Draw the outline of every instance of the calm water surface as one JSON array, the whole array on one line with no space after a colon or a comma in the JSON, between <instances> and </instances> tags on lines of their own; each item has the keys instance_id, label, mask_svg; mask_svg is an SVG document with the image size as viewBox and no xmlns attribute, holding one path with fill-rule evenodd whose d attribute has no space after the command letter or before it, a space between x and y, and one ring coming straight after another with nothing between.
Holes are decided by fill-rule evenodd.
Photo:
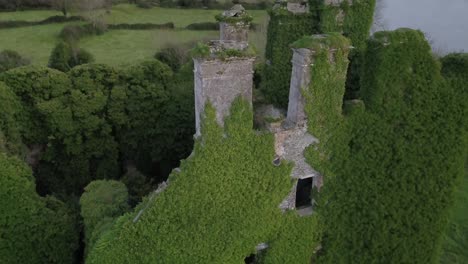
<instances>
[{"instance_id":1,"label":"calm water surface","mask_svg":"<svg viewBox=\"0 0 468 264\"><path fill-rule=\"evenodd\" d=\"M419 29L426 33L432 43L433 47L436 51L444 53L460 51L468 52L468 0L376 0L381 2L378 4L380 11L380 22L373 30L385 29L389 30L404 27Z\"/></svg>"}]
</instances>

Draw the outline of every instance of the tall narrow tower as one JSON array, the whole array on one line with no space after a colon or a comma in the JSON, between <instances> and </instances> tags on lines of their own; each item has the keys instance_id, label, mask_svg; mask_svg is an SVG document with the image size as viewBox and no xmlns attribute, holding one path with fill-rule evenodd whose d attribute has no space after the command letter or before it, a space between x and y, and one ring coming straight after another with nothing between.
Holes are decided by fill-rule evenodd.
<instances>
[{"instance_id":1,"label":"tall narrow tower","mask_svg":"<svg viewBox=\"0 0 468 264\"><path fill-rule=\"evenodd\" d=\"M216 119L219 125L223 126L225 117L229 114L230 107L233 101L239 96L251 103L252 99L253 75L253 64L256 57L249 50L248 39L247 39L251 18L241 5L236 5L231 9L226 11L216 17L220 24L220 40L214 40L198 46L199 52L194 55L195 103L196 131L195 137L201 136L201 123L204 117L205 106L208 102L216 109Z\"/></svg>"}]
</instances>

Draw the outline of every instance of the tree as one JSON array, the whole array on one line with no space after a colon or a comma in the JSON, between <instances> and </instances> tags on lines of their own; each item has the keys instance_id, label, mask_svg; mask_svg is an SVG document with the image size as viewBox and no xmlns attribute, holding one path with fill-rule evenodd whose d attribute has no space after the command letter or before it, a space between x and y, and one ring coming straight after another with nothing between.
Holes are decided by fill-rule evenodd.
<instances>
[{"instance_id":1,"label":"tree","mask_svg":"<svg viewBox=\"0 0 468 264\"><path fill-rule=\"evenodd\" d=\"M10 69L11 69L30 64L30 62L28 59L24 58L18 53L16 51L8 50L3 50L0 54L0 73L1 73Z\"/></svg>"},{"instance_id":2,"label":"tree","mask_svg":"<svg viewBox=\"0 0 468 264\"><path fill-rule=\"evenodd\" d=\"M69 12L69 11L72 7L73 1L71 0L52 0L52 6L53 8L62 12L64 16L67 16Z\"/></svg>"},{"instance_id":3,"label":"tree","mask_svg":"<svg viewBox=\"0 0 468 264\"><path fill-rule=\"evenodd\" d=\"M0 217L0 263L74 263L74 254L78 247L78 233L75 219L65 204L51 196L43 198L36 194L34 180L30 168L17 158L8 156L0 152L0 208L1 212Z\"/></svg>"}]
</instances>

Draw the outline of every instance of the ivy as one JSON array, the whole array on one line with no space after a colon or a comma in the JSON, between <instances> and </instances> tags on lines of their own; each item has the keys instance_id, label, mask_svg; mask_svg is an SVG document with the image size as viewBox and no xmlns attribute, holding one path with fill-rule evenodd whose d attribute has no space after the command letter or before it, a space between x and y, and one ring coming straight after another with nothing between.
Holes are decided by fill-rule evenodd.
<instances>
[{"instance_id":1,"label":"ivy","mask_svg":"<svg viewBox=\"0 0 468 264\"><path fill-rule=\"evenodd\" d=\"M320 214L324 225L323 249L317 263L377 263L381 260L391 263L436 263L440 252L441 238L446 226L448 208L453 204L453 192L456 179L463 175L464 149L460 106L453 91L441 77L439 64L432 56L430 47L421 32L407 29L401 29L393 32L379 32L368 43L362 78L362 93L365 105L365 110L357 104L358 111L352 111L345 121L347 131L345 150L348 154L334 162L335 177L326 181Z\"/></svg>"},{"instance_id":2,"label":"ivy","mask_svg":"<svg viewBox=\"0 0 468 264\"><path fill-rule=\"evenodd\" d=\"M314 14L294 14L282 8L269 10L270 20L268 25L267 38L267 42L265 56L267 62L264 71L264 77L262 77L261 91L269 102L281 107L286 108L288 103L290 79L291 79L292 63L291 65L292 53L290 44L305 35L309 35L317 32L318 20Z\"/></svg>"},{"instance_id":3,"label":"ivy","mask_svg":"<svg viewBox=\"0 0 468 264\"><path fill-rule=\"evenodd\" d=\"M292 252L294 244L289 243L289 229L294 229L295 234L301 231L299 226L314 225L313 217L300 218L294 212L284 215L278 207L281 201L287 196L292 184L290 177L291 164L283 164L277 167L271 163L275 156L272 134L260 134L252 130L253 118L251 106L238 98L231 107L231 114L225 122L225 128L220 127L216 121L214 108L209 105L205 108L206 116L202 126L202 136L196 141L193 155L181 163L180 172L173 172L169 178L169 185L161 194L151 195L131 213L119 218L113 228L102 236L87 259L87 263L124 263L128 262L153 263L241 263L249 255L255 252L255 245L264 242L272 243L271 256L265 256L267 263L285 263L281 260L299 260L307 262L313 252L305 250L298 256L277 256L288 249ZM304 249L316 247L317 237L311 237L294 243ZM135 219L142 208L143 210L136 222Z\"/></svg>"}]
</instances>

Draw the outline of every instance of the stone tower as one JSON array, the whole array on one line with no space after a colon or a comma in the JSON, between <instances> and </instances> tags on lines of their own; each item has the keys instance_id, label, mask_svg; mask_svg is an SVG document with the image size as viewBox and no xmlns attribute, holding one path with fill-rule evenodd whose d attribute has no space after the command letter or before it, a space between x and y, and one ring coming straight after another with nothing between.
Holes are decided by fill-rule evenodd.
<instances>
[{"instance_id":1,"label":"stone tower","mask_svg":"<svg viewBox=\"0 0 468 264\"><path fill-rule=\"evenodd\" d=\"M293 188L287 198L280 204L280 208L284 210L296 209L300 215L307 215L312 213L313 199L309 198L313 189L319 190L323 183L323 176L317 171L309 165L305 158L305 151L310 145L321 144L319 140L327 140L322 138L317 138L308 132L316 130L307 126L312 122L308 117L321 119L321 116L314 116L306 113L306 107L313 107L314 99L307 101L303 95L312 93L310 89L324 89L324 87L315 87L313 83L319 80L316 78L325 78L320 81L322 85L328 81L326 76L313 76L312 72L312 67L326 68L328 63L334 68L336 64L336 54L339 49L343 49L345 62L344 67L347 68L347 54L349 50L349 43L344 37L340 37L327 35L314 35L310 37L304 37L301 41L305 46L293 48L292 71L290 84L288 110L286 120L281 123L270 127L275 136L275 150L278 158L294 162L294 166L292 172L291 177L297 180L297 184ZM333 102L339 104L325 111L337 111L337 115L341 115L341 100ZM346 71L343 71L337 78L342 81L341 85L344 93L344 89L346 77ZM326 62L317 60L317 55L322 52L326 52L328 58Z\"/></svg>"},{"instance_id":2,"label":"stone tower","mask_svg":"<svg viewBox=\"0 0 468 264\"><path fill-rule=\"evenodd\" d=\"M194 56L194 75L196 131L195 137L201 136L201 123L204 113L206 104L209 103L216 109L216 119L219 125L223 126L225 117L229 114L230 107L235 98L240 96L252 103L253 73L253 65L255 58L253 54L249 53L248 41L247 37L250 24L251 18L245 11L241 5L235 5L232 9L224 12L216 17L220 24L220 40L214 40L197 48L205 49L205 53Z\"/></svg>"}]
</instances>

